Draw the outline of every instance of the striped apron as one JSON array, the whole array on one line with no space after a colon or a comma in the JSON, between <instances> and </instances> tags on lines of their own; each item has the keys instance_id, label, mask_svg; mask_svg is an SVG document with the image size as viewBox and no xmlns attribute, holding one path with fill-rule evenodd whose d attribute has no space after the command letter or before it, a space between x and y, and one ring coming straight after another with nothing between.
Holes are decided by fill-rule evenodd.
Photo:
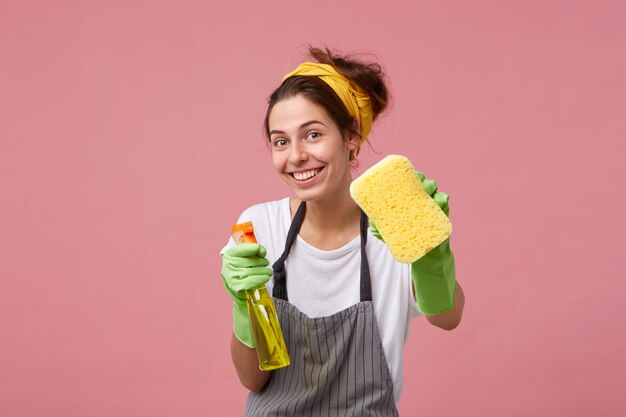
<instances>
[{"instance_id":1,"label":"striped apron","mask_svg":"<svg viewBox=\"0 0 626 417\"><path fill-rule=\"evenodd\" d=\"M291 360L290 366L273 371L265 387L259 393L249 392L245 417L262 416L364 416L398 416L393 394L393 384L384 354L373 305L368 262L365 250L368 224L367 217L362 212L360 229L361 239L360 302L346 309L327 317L310 318L288 302L285 262L303 221L307 205L303 202L298 209L290 227L284 252L274 265L274 301Z\"/></svg>"}]
</instances>

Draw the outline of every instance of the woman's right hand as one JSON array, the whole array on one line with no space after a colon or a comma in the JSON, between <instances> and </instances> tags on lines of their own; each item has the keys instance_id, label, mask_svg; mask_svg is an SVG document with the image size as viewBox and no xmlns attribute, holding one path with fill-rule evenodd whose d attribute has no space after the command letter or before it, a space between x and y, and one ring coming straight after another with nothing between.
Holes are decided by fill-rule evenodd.
<instances>
[{"instance_id":1,"label":"woman's right hand","mask_svg":"<svg viewBox=\"0 0 626 417\"><path fill-rule=\"evenodd\" d=\"M221 274L224 285L234 302L233 309L233 327L236 338L249 347L254 348L254 340L246 303L246 291L263 285L269 280L273 273L272 269L268 268L269 262L266 258L267 253L263 246L255 243L243 243L232 247L224 252Z\"/></svg>"}]
</instances>

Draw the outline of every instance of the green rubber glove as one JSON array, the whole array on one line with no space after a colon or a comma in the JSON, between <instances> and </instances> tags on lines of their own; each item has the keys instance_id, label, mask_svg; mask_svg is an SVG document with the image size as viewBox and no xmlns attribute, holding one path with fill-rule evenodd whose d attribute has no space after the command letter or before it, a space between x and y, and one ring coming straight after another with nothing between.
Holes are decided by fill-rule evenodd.
<instances>
[{"instance_id":1,"label":"green rubber glove","mask_svg":"<svg viewBox=\"0 0 626 417\"><path fill-rule=\"evenodd\" d=\"M254 243L243 243L227 249L222 257L223 262L221 273L224 285L233 300L233 328L235 336L244 344L250 348L255 348L253 333L247 308L246 291L263 285L269 280L273 273L272 269L267 267L270 263L266 258L266 249L261 245Z\"/></svg>"},{"instance_id":2,"label":"green rubber glove","mask_svg":"<svg viewBox=\"0 0 626 417\"><path fill-rule=\"evenodd\" d=\"M452 309L456 287L454 256L451 251L449 238L412 264L411 271L412 280L414 285L418 308L423 314L430 315L442 313ZM435 181L426 178L421 172L417 172L424 189L446 214L449 216L448 195L442 192L437 191L437 185ZM374 223L370 221L370 229L373 235L384 242Z\"/></svg>"}]
</instances>

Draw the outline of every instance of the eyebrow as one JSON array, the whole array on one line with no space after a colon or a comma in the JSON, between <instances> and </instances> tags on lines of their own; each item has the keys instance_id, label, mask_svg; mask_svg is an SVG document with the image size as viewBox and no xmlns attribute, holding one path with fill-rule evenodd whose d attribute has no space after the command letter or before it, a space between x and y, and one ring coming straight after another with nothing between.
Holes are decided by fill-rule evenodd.
<instances>
[{"instance_id":1,"label":"eyebrow","mask_svg":"<svg viewBox=\"0 0 626 417\"><path fill-rule=\"evenodd\" d=\"M306 127L307 127L312 124L316 124L317 123L322 125L326 127L326 125L321 122L317 120L312 120L307 122L306 122L299 126L300 131L301 130ZM270 130L270 135L277 133L279 134L283 134L286 132L279 130L272 130L271 132Z\"/></svg>"}]
</instances>

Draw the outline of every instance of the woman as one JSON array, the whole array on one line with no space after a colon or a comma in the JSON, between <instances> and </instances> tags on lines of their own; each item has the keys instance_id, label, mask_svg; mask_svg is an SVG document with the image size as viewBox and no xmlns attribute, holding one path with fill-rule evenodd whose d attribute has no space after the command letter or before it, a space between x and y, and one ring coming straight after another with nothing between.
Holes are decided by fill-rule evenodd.
<instances>
[{"instance_id":1,"label":"woman","mask_svg":"<svg viewBox=\"0 0 626 417\"><path fill-rule=\"evenodd\" d=\"M240 217L238 222L252 221L259 244L234 245L232 239L223 250L222 277L226 288L234 301L231 353L241 383L250 391L245 415L343 415L348 414L394 416L402 387L402 353L411 319L423 312L430 323L444 329L453 329L460 323L464 301L463 293L454 276L454 260L447 241L412 265L402 264L393 259L373 225L368 229L367 218L350 196L351 166L375 119L387 106L388 94L380 67L310 47L311 56L318 62L304 63L287 75L270 97L265 122L274 168L293 191L293 197L249 207ZM288 367L268 372L259 369L245 301L245 290L265 283L273 296L292 362ZM447 195L436 191L435 183L421 177L425 188L447 212Z\"/></svg>"}]
</instances>

